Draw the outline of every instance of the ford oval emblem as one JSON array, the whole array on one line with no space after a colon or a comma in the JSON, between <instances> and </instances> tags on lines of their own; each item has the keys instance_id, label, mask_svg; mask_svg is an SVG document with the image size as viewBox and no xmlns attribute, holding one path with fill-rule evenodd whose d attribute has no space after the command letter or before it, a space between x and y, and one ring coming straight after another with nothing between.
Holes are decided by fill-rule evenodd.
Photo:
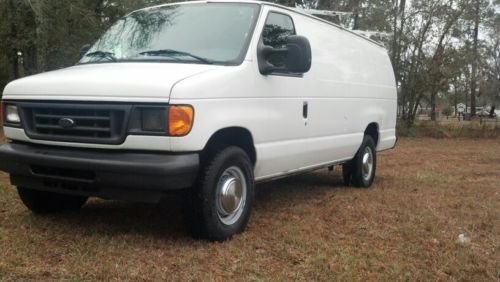
<instances>
[{"instance_id":1,"label":"ford oval emblem","mask_svg":"<svg viewBox=\"0 0 500 282\"><path fill-rule=\"evenodd\" d=\"M75 124L74 120L73 120L69 118L61 118L58 122L59 125L64 128L71 128L75 126Z\"/></svg>"}]
</instances>

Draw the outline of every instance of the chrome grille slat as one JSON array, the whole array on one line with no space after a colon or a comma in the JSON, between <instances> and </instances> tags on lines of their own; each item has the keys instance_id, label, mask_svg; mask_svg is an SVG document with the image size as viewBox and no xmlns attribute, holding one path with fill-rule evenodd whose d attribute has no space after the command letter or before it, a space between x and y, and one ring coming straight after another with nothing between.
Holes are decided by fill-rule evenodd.
<instances>
[{"instance_id":1,"label":"chrome grille slat","mask_svg":"<svg viewBox=\"0 0 500 282\"><path fill-rule=\"evenodd\" d=\"M78 127L79 126L71 128L72 131L87 131L106 132L111 132L111 129L109 128L95 127L82 127L84 126ZM34 126L39 129L49 129L60 130L61 128L60 126L56 125L42 125L38 124Z\"/></svg>"},{"instance_id":2,"label":"chrome grille slat","mask_svg":"<svg viewBox=\"0 0 500 282\"><path fill-rule=\"evenodd\" d=\"M75 116L63 115L59 115L39 114L34 114L35 118L54 118L52 119L58 118L56 119L64 118L68 118L86 120L90 120L109 121L110 119L110 117L98 116Z\"/></svg>"}]
</instances>

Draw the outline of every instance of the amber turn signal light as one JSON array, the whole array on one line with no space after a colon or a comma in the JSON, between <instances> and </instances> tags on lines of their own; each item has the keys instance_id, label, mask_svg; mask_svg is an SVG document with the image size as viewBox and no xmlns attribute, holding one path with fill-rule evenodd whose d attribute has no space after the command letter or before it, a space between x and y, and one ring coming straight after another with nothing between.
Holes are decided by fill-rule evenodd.
<instances>
[{"instance_id":1,"label":"amber turn signal light","mask_svg":"<svg viewBox=\"0 0 500 282\"><path fill-rule=\"evenodd\" d=\"M170 136L186 136L191 130L193 125L194 117L194 109L190 106L169 106L169 126L168 128Z\"/></svg>"}]
</instances>

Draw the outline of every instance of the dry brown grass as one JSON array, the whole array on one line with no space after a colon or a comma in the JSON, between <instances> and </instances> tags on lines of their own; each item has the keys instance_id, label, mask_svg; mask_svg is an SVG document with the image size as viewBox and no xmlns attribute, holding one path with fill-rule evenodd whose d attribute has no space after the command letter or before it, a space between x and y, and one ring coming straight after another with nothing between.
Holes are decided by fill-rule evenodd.
<instances>
[{"instance_id":1,"label":"dry brown grass","mask_svg":"<svg viewBox=\"0 0 500 282\"><path fill-rule=\"evenodd\" d=\"M191 240L184 226L177 197L168 198L161 206L153 206L93 200L79 213L45 217L34 216L24 208L4 175L0 176L0 235L0 280L272 280L390 280L412 280L427 281L442 280L491 281L500 280L500 141L496 139L481 140L477 139L403 139L395 150L380 154L378 177L372 189L361 190L342 187L340 173L317 172L259 186L253 216L247 232L223 244ZM455 242L461 232L472 238L471 246L463 246Z\"/></svg>"}]
</instances>

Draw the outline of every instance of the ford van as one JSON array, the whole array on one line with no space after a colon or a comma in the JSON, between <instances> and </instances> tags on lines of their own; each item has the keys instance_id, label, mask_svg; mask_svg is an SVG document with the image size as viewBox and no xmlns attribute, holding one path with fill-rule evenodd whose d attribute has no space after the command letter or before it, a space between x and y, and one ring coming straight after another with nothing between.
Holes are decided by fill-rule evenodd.
<instances>
[{"instance_id":1,"label":"ford van","mask_svg":"<svg viewBox=\"0 0 500 282\"><path fill-rule=\"evenodd\" d=\"M386 50L377 43L329 22L294 9L263 2L237 1L200 1L156 6L132 12L118 21L94 44L82 51L82 58L75 66L19 79L8 84L3 92L2 113L4 131L8 142L0 148L0 170L8 172L24 204L35 213L50 213L80 209L89 197L155 203L167 192L181 190L187 195L186 210L193 235L211 240L225 240L244 230L250 218L256 184L300 173L342 165L345 185L371 187L376 174L378 152L395 147L397 96L394 73Z\"/></svg>"}]
</instances>

